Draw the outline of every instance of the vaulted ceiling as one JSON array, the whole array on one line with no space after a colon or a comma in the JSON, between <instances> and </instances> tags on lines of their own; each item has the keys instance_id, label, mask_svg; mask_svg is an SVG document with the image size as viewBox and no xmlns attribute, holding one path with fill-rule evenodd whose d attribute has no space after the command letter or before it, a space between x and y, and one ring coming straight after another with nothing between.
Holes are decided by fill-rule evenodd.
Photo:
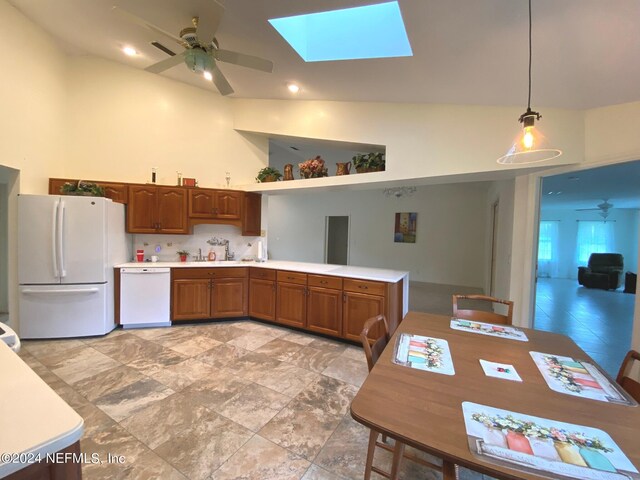
<instances>
[{"instance_id":1,"label":"vaulted ceiling","mask_svg":"<svg viewBox=\"0 0 640 480\"><path fill-rule=\"evenodd\" d=\"M297 82L302 89L296 98L330 100L526 106L527 70L527 0L399 0L414 56L401 58L305 63L267 22L271 18L378 3L372 0L225 0L226 11L217 35L221 47L267 58L275 63L274 73L268 74L226 64L219 65L236 91L234 97L292 99L286 88L287 82ZM581 109L640 100L640 30L637 25L640 14L640 3L636 0L533 0L533 106ZM90 54L143 68L167 57L148 43L157 39L178 53L182 48L113 14L110 9L115 3L175 34L190 23L192 16L206 17L211 10L211 0L8 0L28 17L51 34L68 53L75 55ZM180 65L162 74L215 91L212 86ZM124 45L132 45L141 53L137 58L125 57L120 50ZM386 42L372 31L370 41Z\"/></svg>"}]
</instances>

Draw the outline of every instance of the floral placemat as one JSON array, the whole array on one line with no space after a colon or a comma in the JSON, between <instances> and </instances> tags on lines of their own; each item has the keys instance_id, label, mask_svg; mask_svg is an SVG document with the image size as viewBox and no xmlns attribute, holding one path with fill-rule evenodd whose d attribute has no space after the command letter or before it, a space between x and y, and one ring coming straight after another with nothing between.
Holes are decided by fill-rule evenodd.
<instances>
[{"instance_id":1,"label":"floral placemat","mask_svg":"<svg viewBox=\"0 0 640 480\"><path fill-rule=\"evenodd\" d=\"M506 338L519 341L528 342L528 338L522 330L509 326L492 324L462 319L452 318L450 325L452 329L461 331L503 338Z\"/></svg>"},{"instance_id":2,"label":"floral placemat","mask_svg":"<svg viewBox=\"0 0 640 480\"><path fill-rule=\"evenodd\" d=\"M416 369L428 371L448 375L454 375L455 373L448 343L447 340L423 336L403 333L398 338L395 349L393 360L394 363Z\"/></svg>"},{"instance_id":3,"label":"floral placemat","mask_svg":"<svg viewBox=\"0 0 640 480\"><path fill-rule=\"evenodd\" d=\"M462 406L469 446L472 453L483 461L555 479L621 480L626 479L640 479L638 471L624 453L607 433L595 428L546 419L469 402L463 402Z\"/></svg>"},{"instance_id":4,"label":"floral placemat","mask_svg":"<svg viewBox=\"0 0 640 480\"><path fill-rule=\"evenodd\" d=\"M598 367L588 362L568 357L531 351L530 354L549 387L556 392L600 401L633 406L638 405L614 382L609 380L605 374L598 369Z\"/></svg>"}]
</instances>

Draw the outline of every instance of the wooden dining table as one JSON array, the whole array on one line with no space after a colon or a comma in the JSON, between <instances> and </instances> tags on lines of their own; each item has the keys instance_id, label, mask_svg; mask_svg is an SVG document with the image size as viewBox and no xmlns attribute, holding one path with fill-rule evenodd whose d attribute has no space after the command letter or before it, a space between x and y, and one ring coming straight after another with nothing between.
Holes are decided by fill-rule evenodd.
<instances>
[{"instance_id":1,"label":"wooden dining table","mask_svg":"<svg viewBox=\"0 0 640 480\"><path fill-rule=\"evenodd\" d=\"M522 328L530 341L526 342L456 330L450 327L451 317L410 311L399 326L351 404L351 415L359 423L418 449L441 458L448 463L461 466L502 479L530 479L553 478L552 474L540 475L481 460L470 451L462 407L462 402L470 402L527 415L600 429L609 434L636 468L640 469L640 407L615 404L572 396L551 390L530 355L530 351L566 356L598 365L567 336L541 331ZM411 368L393 363L394 347L398 337L402 332L442 339L448 342L456 375L447 375ZM523 382L512 381L486 376L481 367L479 359L513 365ZM453 473L449 468L445 478Z\"/></svg>"}]
</instances>

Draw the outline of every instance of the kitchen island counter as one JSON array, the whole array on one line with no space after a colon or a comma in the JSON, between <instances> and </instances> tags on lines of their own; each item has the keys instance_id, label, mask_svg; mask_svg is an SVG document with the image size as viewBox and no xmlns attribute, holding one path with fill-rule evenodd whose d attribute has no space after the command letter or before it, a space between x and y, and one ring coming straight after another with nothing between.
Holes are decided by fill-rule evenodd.
<instances>
[{"instance_id":1,"label":"kitchen island counter","mask_svg":"<svg viewBox=\"0 0 640 480\"><path fill-rule=\"evenodd\" d=\"M0 384L0 403L3 413L0 417L0 453L4 455L0 459L0 479L23 468L39 468L30 460L41 458L44 462L48 454L53 454L67 449L78 442L83 432L84 420L15 353L4 343L0 341L0 376L3 380ZM73 466L65 466L57 464L56 468L64 468L68 479ZM6 458L8 454L18 458ZM70 465L72 460L67 460Z\"/></svg>"}]
</instances>

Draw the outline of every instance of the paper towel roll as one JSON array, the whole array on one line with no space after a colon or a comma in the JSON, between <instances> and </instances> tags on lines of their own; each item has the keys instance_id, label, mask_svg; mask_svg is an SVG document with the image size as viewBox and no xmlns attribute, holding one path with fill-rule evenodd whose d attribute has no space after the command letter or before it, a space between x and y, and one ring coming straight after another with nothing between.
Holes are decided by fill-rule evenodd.
<instances>
[{"instance_id":1,"label":"paper towel roll","mask_svg":"<svg viewBox=\"0 0 640 480\"><path fill-rule=\"evenodd\" d=\"M257 244L257 259L258 261L262 261L264 260L263 255L263 244L261 240L259 240Z\"/></svg>"}]
</instances>

